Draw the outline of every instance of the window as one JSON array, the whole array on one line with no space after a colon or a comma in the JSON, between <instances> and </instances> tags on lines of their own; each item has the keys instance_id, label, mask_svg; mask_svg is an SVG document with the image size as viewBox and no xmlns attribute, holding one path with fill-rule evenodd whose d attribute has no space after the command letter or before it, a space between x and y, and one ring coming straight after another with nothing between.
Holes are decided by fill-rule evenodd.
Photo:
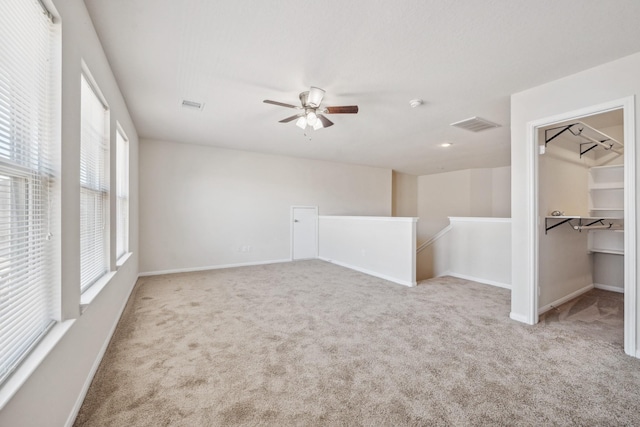
<instances>
[{"instance_id":1,"label":"window","mask_svg":"<svg viewBox=\"0 0 640 427\"><path fill-rule=\"evenodd\" d=\"M81 255L81 291L85 291L108 271L109 267L108 248L108 231L109 187L107 162L109 150L109 127L108 110L98 95L96 86L89 83L88 78L82 75L81 80L81 142L80 179L81 195L80 199Z\"/></svg>"},{"instance_id":2,"label":"window","mask_svg":"<svg viewBox=\"0 0 640 427\"><path fill-rule=\"evenodd\" d=\"M116 230L116 258L119 258L128 252L129 230L129 147L128 140L121 129L119 127L116 133L116 192L117 200L116 213L117 217Z\"/></svg>"},{"instance_id":3,"label":"window","mask_svg":"<svg viewBox=\"0 0 640 427\"><path fill-rule=\"evenodd\" d=\"M52 234L52 212L57 192L58 178L53 159L59 147L56 123L55 88L59 86L54 44L58 35L49 15L37 0L4 0L0 18L0 121L0 383L5 381L23 359L55 322L59 306L54 298L61 283L55 266L59 256L58 248L59 237Z\"/></svg>"}]
</instances>

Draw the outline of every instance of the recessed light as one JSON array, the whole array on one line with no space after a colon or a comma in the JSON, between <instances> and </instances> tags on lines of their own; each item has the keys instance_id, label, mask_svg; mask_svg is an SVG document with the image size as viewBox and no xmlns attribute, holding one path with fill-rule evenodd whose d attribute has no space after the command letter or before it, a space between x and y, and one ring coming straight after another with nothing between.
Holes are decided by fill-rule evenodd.
<instances>
[{"instance_id":1,"label":"recessed light","mask_svg":"<svg viewBox=\"0 0 640 427\"><path fill-rule=\"evenodd\" d=\"M441 145L439 146L444 148L452 146L454 144L447 142L445 142L438 145Z\"/></svg>"}]
</instances>

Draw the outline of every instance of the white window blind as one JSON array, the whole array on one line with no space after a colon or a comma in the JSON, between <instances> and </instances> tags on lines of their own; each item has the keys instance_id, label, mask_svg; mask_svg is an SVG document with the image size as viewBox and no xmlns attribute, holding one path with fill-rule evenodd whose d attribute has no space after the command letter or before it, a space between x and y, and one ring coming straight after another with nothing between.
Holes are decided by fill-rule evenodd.
<instances>
[{"instance_id":1,"label":"white window blind","mask_svg":"<svg viewBox=\"0 0 640 427\"><path fill-rule=\"evenodd\" d=\"M0 16L0 382L5 381L22 360L55 322L56 305L54 301L55 292L60 283L54 266L56 249L51 238L50 220L53 188L57 184L52 158L57 139L54 134L56 114L53 91L58 74L54 69L54 27L48 15L37 0L2 0L2 12Z\"/></svg>"},{"instance_id":2,"label":"white window blind","mask_svg":"<svg viewBox=\"0 0 640 427\"><path fill-rule=\"evenodd\" d=\"M127 138L119 128L116 134L116 193L117 199L116 204L117 220L116 227L117 231L116 236L116 258L120 258L123 255L128 252L129 228L129 146Z\"/></svg>"},{"instance_id":3,"label":"white window blind","mask_svg":"<svg viewBox=\"0 0 640 427\"><path fill-rule=\"evenodd\" d=\"M109 184L107 172L108 144L108 116L107 109L98 96L84 75L81 78L81 168L80 173L81 195L80 203L81 215L81 291L85 290L93 284L108 271L108 220L109 198Z\"/></svg>"}]
</instances>

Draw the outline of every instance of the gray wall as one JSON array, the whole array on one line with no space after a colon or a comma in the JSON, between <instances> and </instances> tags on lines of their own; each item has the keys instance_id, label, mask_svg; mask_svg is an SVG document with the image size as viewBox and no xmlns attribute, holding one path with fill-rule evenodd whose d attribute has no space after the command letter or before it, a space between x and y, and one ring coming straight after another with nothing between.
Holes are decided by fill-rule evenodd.
<instances>
[{"instance_id":1,"label":"gray wall","mask_svg":"<svg viewBox=\"0 0 640 427\"><path fill-rule=\"evenodd\" d=\"M140 214L143 219L140 230L141 251L140 274L285 260L290 260L290 206L318 206L320 215L390 216L392 201L392 171L385 169L279 156L154 140L142 140L140 167ZM250 247L250 251L241 251L241 247Z\"/></svg>"}]
</instances>

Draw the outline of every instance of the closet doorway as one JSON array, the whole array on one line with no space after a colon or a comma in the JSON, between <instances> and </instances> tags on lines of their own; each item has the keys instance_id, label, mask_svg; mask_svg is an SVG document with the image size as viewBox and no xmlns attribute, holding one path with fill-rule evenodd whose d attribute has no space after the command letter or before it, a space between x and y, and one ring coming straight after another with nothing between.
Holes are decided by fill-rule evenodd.
<instances>
[{"instance_id":1,"label":"closet doorway","mask_svg":"<svg viewBox=\"0 0 640 427\"><path fill-rule=\"evenodd\" d=\"M634 123L633 100L627 99L539 121L532 125L536 154L533 166L535 191L535 215L531 215L535 222L534 275L531 292L535 324L542 318L546 320L568 308L562 305L574 300L573 314L578 313L587 300L594 304L594 299L605 298L610 310L597 313L597 306L576 316L587 322L602 315L604 321L603 336L612 331L611 325L621 321L615 318L615 301L624 299L624 328L612 341L618 343L624 342L625 353L635 356L637 326L635 233L636 219Z\"/></svg>"}]
</instances>

